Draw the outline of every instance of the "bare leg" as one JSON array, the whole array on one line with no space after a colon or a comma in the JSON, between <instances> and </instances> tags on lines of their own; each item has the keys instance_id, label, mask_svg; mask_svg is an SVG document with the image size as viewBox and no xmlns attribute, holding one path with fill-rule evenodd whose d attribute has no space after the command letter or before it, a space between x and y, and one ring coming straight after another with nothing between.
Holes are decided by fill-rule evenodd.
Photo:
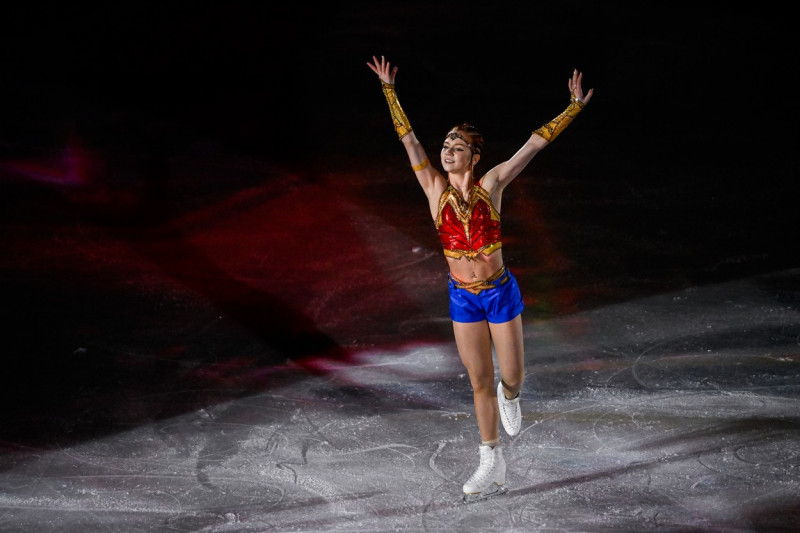
<instances>
[{"instance_id":1,"label":"bare leg","mask_svg":"<svg viewBox=\"0 0 800 533\"><path fill-rule=\"evenodd\" d=\"M474 406L480 435L483 442L489 442L498 440L498 429L499 415L494 384L494 367L492 355L492 340L488 323L483 321L472 323L453 322L455 338L460 357L468 373L473 391Z\"/></svg>"},{"instance_id":2,"label":"bare leg","mask_svg":"<svg viewBox=\"0 0 800 533\"><path fill-rule=\"evenodd\" d=\"M500 373L507 398L511 399L515 397L521 389L524 379L524 352L522 323L521 314L510 321L498 324L489 324L492 339L497 356Z\"/></svg>"}]
</instances>

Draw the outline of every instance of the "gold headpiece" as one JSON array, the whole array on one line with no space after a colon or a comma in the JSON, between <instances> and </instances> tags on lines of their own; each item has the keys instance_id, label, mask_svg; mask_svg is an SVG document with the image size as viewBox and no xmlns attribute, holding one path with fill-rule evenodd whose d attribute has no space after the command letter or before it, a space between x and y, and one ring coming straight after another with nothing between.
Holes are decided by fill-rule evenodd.
<instances>
[{"instance_id":1,"label":"gold headpiece","mask_svg":"<svg viewBox=\"0 0 800 533\"><path fill-rule=\"evenodd\" d=\"M462 135L456 131L452 131L447 134L446 138L451 140L460 139L464 141L472 151L474 153L480 153L480 150L475 148L472 143L471 143Z\"/></svg>"}]
</instances>

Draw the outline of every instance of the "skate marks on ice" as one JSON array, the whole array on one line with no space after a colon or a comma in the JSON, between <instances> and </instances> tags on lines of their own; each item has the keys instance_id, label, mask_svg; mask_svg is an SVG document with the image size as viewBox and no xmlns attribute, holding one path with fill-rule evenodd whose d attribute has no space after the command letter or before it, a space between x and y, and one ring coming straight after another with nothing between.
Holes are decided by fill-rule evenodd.
<instances>
[{"instance_id":1,"label":"skate marks on ice","mask_svg":"<svg viewBox=\"0 0 800 533\"><path fill-rule=\"evenodd\" d=\"M12 523L15 531L86 531L103 523L111 530L115 524L186 531L234 527L238 530L326 530L381 529L387 518L402 523L410 516L422 516L428 497L407 499L408 495L431 494L443 479L430 468L439 441L458 438L468 414L457 410L462 400L447 396L437 407L435 391L464 390L462 371L441 358L452 359L451 353L428 348L364 358L362 367L345 366L323 377L310 377L299 372L298 378L265 394L209 406L189 414L124 431L107 438L43 452L35 450L0 457L0 528ZM448 468L463 468L453 453L448 455ZM451 502L456 500L457 487L453 482ZM356 375L364 385L356 391ZM460 470L443 475L457 478Z\"/></svg>"},{"instance_id":2,"label":"skate marks on ice","mask_svg":"<svg viewBox=\"0 0 800 533\"><path fill-rule=\"evenodd\" d=\"M543 500L554 512L563 507L550 496L558 493L578 507L563 506L565 515L584 524L615 524L635 528L662 525L681 527L712 525L725 528L780 527L797 518L800 421L798 414L800 314L799 270L662 295L565 318L561 321L531 325L528 329L529 373L523 407L523 432L506 445L511 499ZM594 519L590 513L576 515L584 507L598 513ZM532 367L529 360L538 356L539 364Z\"/></svg>"},{"instance_id":3,"label":"skate marks on ice","mask_svg":"<svg viewBox=\"0 0 800 533\"><path fill-rule=\"evenodd\" d=\"M474 449L478 438L467 380L450 346L419 346L406 351L364 354L356 365L343 365L320 376L297 375L264 393L206 407L176 418L135 426L105 438L47 450L23 449L0 456L0 528L26 533L144 530L153 531L346 531L527 529L596 530L606 528L640 530L649 528L746 530L790 528L797 518L800 498L799 319L796 271L656 297L526 325L527 376L522 398L523 428L517 437L500 436L507 465L506 494L464 506L461 485L477 464Z\"/></svg>"},{"instance_id":4,"label":"skate marks on ice","mask_svg":"<svg viewBox=\"0 0 800 533\"><path fill-rule=\"evenodd\" d=\"M88 525L129 523L149 529L155 526L187 531L233 523L245 524L249 527L267 527L272 521L261 517L281 516L280 524L311 529L327 515L333 517L347 511L348 502L366 500L376 492L348 482L346 475L340 475L334 461L317 460L315 448L326 446L325 428L303 420L303 414L296 412L288 418L293 428L282 428L280 423L247 421L253 414L247 414L241 419L242 407L232 404L216 408L212 422L200 414L193 421L191 416L122 434L115 438L51 452L45 457L28 456L4 459L1 526L13 524L16 531L88 531ZM51 530L46 524L60 524Z\"/></svg>"},{"instance_id":5,"label":"skate marks on ice","mask_svg":"<svg viewBox=\"0 0 800 533\"><path fill-rule=\"evenodd\" d=\"M149 530L180 531L255 531L278 530L317 531L389 530L410 521L446 524L437 517L457 509L461 483L445 481L430 466L435 451L427 440L418 444L411 437L420 424L435 427L443 416L433 410L425 417L414 411L384 417L374 413L337 419L333 413L321 413L307 407L291 409L291 402L261 397L240 401L121 434L116 437L37 455L6 457L0 490L0 526L14 524L14 531L89 531L104 524L109 531L124 524ZM447 477L458 478L467 465L461 465L455 447L437 467ZM286 420L266 420L262 412L286 411ZM458 435L455 419L441 431Z\"/></svg>"}]
</instances>

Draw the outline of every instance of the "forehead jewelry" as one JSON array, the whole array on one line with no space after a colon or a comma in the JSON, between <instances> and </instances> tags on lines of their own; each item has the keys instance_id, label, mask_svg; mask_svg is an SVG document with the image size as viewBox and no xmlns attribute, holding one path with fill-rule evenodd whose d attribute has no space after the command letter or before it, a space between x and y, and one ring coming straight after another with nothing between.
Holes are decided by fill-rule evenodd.
<instances>
[{"instance_id":1,"label":"forehead jewelry","mask_svg":"<svg viewBox=\"0 0 800 533\"><path fill-rule=\"evenodd\" d=\"M465 142L470 149L474 152L476 152L476 151L473 146L464 136L459 133L455 131L452 131L448 133L446 137L451 140L460 139Z\"/></svg>"}]
</instances>

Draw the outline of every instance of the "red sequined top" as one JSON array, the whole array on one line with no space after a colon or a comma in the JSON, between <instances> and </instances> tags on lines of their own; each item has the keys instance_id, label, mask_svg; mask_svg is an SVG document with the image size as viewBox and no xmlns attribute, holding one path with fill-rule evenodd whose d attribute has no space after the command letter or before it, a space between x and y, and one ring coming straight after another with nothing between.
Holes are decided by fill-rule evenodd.
<instances>
[{"instance_id":1,"label":"red sequined top","mask_svg":"<svg viewBox=\"0 0 800 533\"><path fill-rule=\"evenodd\" d=\"M438 212L435 224L446 256L459 259L463 256L472 261L481 253L488 255L502 247L500 215L494 207L489 193L478 184L472 186L468 201L464 201L458 191L451 184L444 190L439 200Z\"/></svg>"}]
</instances>

